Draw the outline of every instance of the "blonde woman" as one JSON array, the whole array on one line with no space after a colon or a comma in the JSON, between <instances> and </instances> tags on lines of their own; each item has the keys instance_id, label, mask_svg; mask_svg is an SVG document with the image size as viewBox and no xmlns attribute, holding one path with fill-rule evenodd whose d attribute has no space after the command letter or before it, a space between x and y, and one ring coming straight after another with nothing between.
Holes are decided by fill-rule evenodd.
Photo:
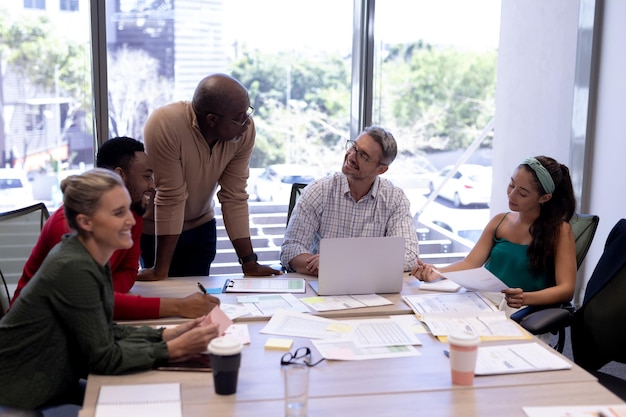
<instances>
[{"instance_id":1,"label":"blonde woman","mask_svg":"<svg viewBox=\"0 0 626 417\"><path fill-rule=\"evenodd\" d=\"M70 176L62 182L65 216L74 233L66 236L48 255L40 268L11 310L0 322L0 405L27 408L44 408L64 403L81 404L83 393L78 382L90 373L112 375L154 368L169 361L180 361L205 350L208 344L218 334L217 325L201 326L202 317L171 329L161 329L118 325L112 321L113 307L113 289L108 261L115 250L132 247L131 228L135 222L130 209L131 200L122 180L117 174L109 170L96 168L81 175Z\"/></svg>"}]
</instances>

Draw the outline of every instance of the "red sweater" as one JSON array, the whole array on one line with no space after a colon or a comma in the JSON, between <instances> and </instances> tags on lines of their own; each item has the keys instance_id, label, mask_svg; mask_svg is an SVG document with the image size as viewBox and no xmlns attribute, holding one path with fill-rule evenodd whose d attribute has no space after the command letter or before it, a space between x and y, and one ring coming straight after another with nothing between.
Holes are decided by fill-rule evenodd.
<instances>
[{"instance_id":1,"label":"red sweater","mask_svg":"<svg viewBox=\"0 0 626 417\"><path fill-rule=\"evenodd\" d=\"M121 319L134 320L159 318L160 298L146 298L136 295L127 294L135 283L139 266L140 248L140 240L144 218L133 213L136 223L132 229L133 246L129 249L115 251L109 261L112 273L114 292L114 319ZM22 275L18 282L17 288L11 301L11 306L20 294L22 290L32 278L39 268L50 250L61 240L62 236L70 232L64 213L62 205L45 223L40 236L29 258L25 264Z\"/></svg>"}]
</instances>

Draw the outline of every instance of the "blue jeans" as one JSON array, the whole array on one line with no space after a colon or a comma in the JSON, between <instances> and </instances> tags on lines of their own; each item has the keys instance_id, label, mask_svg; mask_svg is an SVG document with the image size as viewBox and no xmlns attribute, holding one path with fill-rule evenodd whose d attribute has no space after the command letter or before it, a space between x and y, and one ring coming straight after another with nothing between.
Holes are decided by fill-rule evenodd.
<instances>
[{"instance_id":1,"label":"blue jeans","mask_svg":"<svg viewBox=\"0 0 626 417\"><path fill-rule=\"evenodd\" d=\"M210 266L215 258L217 237L216 226L216 219L212 220L198 227L182 232L179 237L171 263L168 276L172 277L183 276L202 276L209 275ZM155 248L155 235L142 234L140 245L142 253L141 260L142 267L147 268L154 266Z\"/></svg>"}]
</instances>

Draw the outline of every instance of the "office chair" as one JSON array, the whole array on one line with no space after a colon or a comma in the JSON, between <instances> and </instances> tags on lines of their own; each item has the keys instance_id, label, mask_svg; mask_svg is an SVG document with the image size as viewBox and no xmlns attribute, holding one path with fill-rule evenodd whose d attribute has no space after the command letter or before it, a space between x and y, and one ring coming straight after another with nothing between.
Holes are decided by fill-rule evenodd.
<instances>
[{"instance_id":1,"label":"office chair","mask_svg":"<svg viewBox=\"0 0 626 417\"><path fill-rule=\"evenodd\" d=\"M303 188L308 185L304 183L293 183L290 194L290 199L288 208L287 219L286 224L288 225L290 217L297 202L302 193Z\"/></svg>"},{"instance_id":2,"label":"office chair","mask_svg":"<svg viewBox=\"0 0 626 417\"><path fill-rule=\"evenodd\" d=\"M0 213L0 270L2 274L2 282L4 286L0 291L0 303L1 309L0 318L8 309L11 295L8 289L8 283L16 283L21 275L23 267L38 239L42 228L49 215L47 208L42 202L34 205L11 211Z\"/></svg>"},{"instance_id":3,"label":"office chair","mask_svg":"<svg viewBox=\"0 0 626 417\"><path fill-rule=\"evenodd\" d=\"M511 315L511 319L517 322L525 329L534 335L551 333L558 335L557 340L553 348L559 352L562 352L565 344L566 328L571 325L573 315L575 311L575 307L571 302L560 306L533 306L526 307ZM599 221L598 215L584 214L575 214L570 221L571 228L575 238L577 269L580 267L587 253L595 235ZM582 283L577 283L577 287L582 286Z\"/></svg>"},{"instance_id":4,"label":"office chair","mask_svg":"<svg viewBox=\"0 0 626 417\"><path fill-rule=\"evenodd\" d=\"M626 319L626 260L626 219L620 219L613 228L607 238L603 253L596 266L587 285L582 305L575 313L572 321L571 336L574 361L582 367L588 370L596 370L612 361L626 363L626 333L623 328L623 324Z\"/></svg>"}]
</instances>

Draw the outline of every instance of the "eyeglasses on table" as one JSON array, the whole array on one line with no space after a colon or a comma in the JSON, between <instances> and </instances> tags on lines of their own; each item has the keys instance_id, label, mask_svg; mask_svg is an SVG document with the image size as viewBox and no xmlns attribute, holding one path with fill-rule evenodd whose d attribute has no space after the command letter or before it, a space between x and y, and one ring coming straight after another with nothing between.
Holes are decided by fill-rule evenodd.
<instances>
[{"instance_id":1,"label":"eyeglasses on table","mask_svg":"<svg viewBox=\"0 0 626 417\"><path fill-rule=\"evenodd\" d=\"M322 362L326 358L322 358L315 362L312 362L312 355L310 347L301 347L292 352L288 352L284 354L281 358L281 366L284 366L294 364L304 364L309 367L315 366Z\"/></svg>"}]
</instances>

